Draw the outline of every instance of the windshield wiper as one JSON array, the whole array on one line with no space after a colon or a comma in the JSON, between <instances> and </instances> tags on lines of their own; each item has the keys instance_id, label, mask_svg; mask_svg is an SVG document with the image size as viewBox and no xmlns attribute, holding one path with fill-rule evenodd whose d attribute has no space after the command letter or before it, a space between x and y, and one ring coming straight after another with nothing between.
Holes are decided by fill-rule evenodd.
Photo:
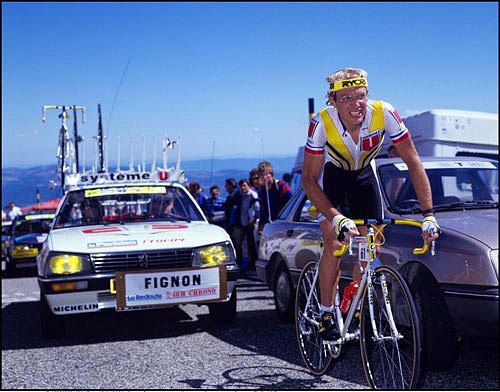
<instances>
[{"instance_id":1,"label":"windshield wiper","mask_svg":"<svg viewBox=\"0 0 500 392\"><path fill-rule=\"evenodd\" d=\"M442 205L434 206L434 210L438 211L442 211L450 209L473 208L498 208L498 202L491 200L479 200L477 201L472 201L456 202Z\"/></svg>"},{"instance_id":2,"label":"windshield wiper","mask_svg":"<svg viewBox=\"0 0 500 392\"><path fill-rule=\"evenodd\" d=\"M165 216L167 219L171 219L175 221L175 220L180 221L185 221L189 223L191 222L191 219L188 217L180 215L172 214L168 214Z\"/></svg>"},{"instance_id":3,"label":"windshield wiper","mask_svg":"<svg viewBox=\"0 0 500 392\"><path fill-rule=\"evenodd\" d=\"M391 207L393 208L388 208L391 212L399 214L413 214L420 213L422 210L419 208L418 207L414 208L397 208Z\"/></svg>"}]
</instances>

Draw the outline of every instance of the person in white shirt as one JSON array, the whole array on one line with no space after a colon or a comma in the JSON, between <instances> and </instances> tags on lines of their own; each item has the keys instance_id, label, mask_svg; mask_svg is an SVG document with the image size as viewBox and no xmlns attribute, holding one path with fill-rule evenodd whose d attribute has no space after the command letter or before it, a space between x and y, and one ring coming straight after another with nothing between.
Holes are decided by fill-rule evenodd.
<instances>
[{"instance_id":1,"label":"person in white shirt","mask_svg":"<svg viewBox=\"0 0 500 392\"><path fill-rule=\"evenodd\" d=\"M6 218L9 222L10 221L14 220L16 216L18 216L23 215L23 214L20 208L16 206L14 202L10 202L7 207Z\"/></svg>"}]
</instances>

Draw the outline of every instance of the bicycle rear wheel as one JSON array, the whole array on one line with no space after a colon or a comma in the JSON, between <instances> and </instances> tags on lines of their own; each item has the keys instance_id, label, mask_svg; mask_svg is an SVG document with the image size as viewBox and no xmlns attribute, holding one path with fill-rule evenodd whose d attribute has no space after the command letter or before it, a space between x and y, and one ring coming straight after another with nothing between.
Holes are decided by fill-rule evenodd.
<instances>
[{"instance_id":1,"label":"bicycle rear wheel","mask_svg":"<svg viewBox=\"0 0 500 392\"><path fill-rule=\"evenodd\" d=\"M332 361L332 357L327 346L323 345L323 342L319 335L319 329L318 325L310 322L307 318L319 321L320 307L320 300L319 281L318 279L313 287L314 276L318 265L317 261L310 261L303 269L299 277L296 294L295 307L295 324L300 354L306 366L313 375L324 375L328 370ZM307 301L308 296L312 289L313 294L309 303Z\"/></svg>"},{"instance_id":2,"label":"bicycle rear wheel","mask_svg":"<svg viewBox=\"0 0 500 392\"><path fill-rule=\"evenodd\" d=\"M420 368L420 326L415 305L408 286L399 273L391 267L385 266L375 269L372 279L372 291L366 286L363 295L360 320L360 346L363 366L368 382L372 388L383 389L412 389L416 387L418 381ZM374 336L369 307L370 299L370 290L373 294L372 299L375 325L379 336ZM390 318L393 319L399 336L395 336L390 325ZM387 287L387 304L384 294L384 287Z\"/></svg>"}]
</instances>

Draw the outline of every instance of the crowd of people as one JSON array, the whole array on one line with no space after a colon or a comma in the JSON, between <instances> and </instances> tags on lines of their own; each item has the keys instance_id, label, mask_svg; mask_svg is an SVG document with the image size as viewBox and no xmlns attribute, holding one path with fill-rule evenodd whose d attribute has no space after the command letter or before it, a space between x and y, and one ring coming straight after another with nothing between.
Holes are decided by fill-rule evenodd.
<instances>
[{"instance_id":1,"label":"crowd of people","mask_svg":"<svg viewBox=\"0 0 500 392\"><path fill-rule=\"evenodd\" d=\"M194 181L189 182L187 186L188 190L198 203L206 215L209 222L221 226L228 232L236 251L237 262L243 271L255 271L255 264L258 254L258 240L265 224L276 219L280 210L292 196L292 191L286 173L281 180L275 178L273 166L269 161L262 161L254 168L249 171L249 177L238 180L231 178L226 179L224 187L227 195L222 197L220 188L216 185L210 186L210 196L206 195L198 182ZM244 251L243 247L246 242L247 263L245 263Z\"/></svg>"}]
</instances>

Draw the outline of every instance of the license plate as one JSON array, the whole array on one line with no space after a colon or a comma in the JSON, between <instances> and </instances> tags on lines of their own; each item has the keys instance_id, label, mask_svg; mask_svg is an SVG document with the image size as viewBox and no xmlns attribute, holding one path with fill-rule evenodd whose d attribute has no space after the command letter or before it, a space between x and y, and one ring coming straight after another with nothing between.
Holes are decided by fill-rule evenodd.
<instances>
[{"instance_id":1,"label":"license plate","mask_svg":"<svg viewBox=\"0 0 500 392\"><path fill-rule=\"evenodd\" d=\"M12 253L12 258L27 258L36 257L38 254L38 249L36 248L31 248L33 249L13 250Z\"/></svg>"},{"instance_id":2,"label":"license plate","mask_svg":"<svg viewBox=\"0 0 500 392\"><path fill-rule=\"evenodd\" d=\"M226 298L226 270L224 265L210 268L195 268L181 269L126 272L117 272L114 284L116 291L116 309L120 310L190 303L198 303L218 301Z\"/></svg>"}]
</instances>

